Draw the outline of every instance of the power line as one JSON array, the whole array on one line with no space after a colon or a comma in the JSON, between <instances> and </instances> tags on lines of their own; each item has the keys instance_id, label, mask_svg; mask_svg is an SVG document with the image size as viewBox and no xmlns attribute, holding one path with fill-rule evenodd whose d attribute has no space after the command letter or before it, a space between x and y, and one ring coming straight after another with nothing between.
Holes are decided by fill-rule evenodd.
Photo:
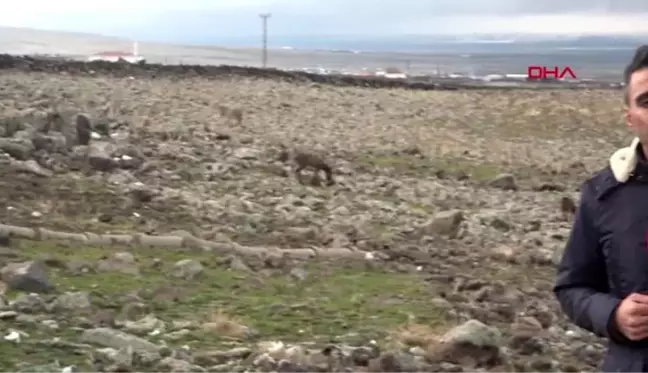
<instances>
[{"instance_id":1,"label":"power line","mask_svg":"<svg viewBox=\"0 0 648 373\"><path fill-rule=\"evenodd\" d=\"M262 55L262 67L265 68L267 67L267 40L268 42L267 35L267 22L271 15L270 13L262 13L264 14L260 14L260 16L262 20L262 27L263 33L262 42L263 46Z\"/></svg>"}]
</instances>

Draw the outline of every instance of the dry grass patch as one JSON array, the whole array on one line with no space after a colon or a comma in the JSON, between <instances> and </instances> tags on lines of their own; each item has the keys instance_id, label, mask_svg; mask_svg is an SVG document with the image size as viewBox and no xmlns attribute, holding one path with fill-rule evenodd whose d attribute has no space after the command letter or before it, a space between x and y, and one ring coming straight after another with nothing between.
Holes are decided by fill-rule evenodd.
<instances>
[{"instance_id":1,"label":"dry grass patch","mask_svg":"<svg viewBox=\"0 0 648 373\"><path fill-rule=\"evenodd\" d=\"M389 340L402 345L413 347L420 347L426 349L437 343L443 334L440 330L447 330L448 326L438 327L433 327L427 324L411 323L408 322L396 328L389 333Z\"/></svg>"},{"instance_id":2,"label":"dry grass patch","mask_svg":"<svg viewBox=\"0 0 648 373\"><path fill-rule=\"evenodd\" d=\"M229 315L220 310L209 315L208 320L202 326L205 331L212 332L222 337L231 338L235 340L242 340L250 336L250 328L244 325L244 321L237 317Z\"/></svg>"}]
</instances>

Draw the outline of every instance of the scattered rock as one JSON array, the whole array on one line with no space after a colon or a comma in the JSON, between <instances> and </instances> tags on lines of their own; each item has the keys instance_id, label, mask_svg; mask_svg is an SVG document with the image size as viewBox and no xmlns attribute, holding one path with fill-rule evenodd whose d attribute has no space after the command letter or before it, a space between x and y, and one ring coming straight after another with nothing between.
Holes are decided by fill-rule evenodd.
<instances>
[{"instance_id":1,"label":"scattered rock","mask_svg":"<svg viewBox=\"0 0 648 373\"><path fill-rule=\"evenodd\" d=\"M198 261L191 259L185 259L175 263L172 273L174 277L182 278L186 280L192 280L197 278L204 274L204 268L202 264Z\"/></svg>"},{"instance_id":2,"label":"scattered rock","mask_svg":"<svg viewBox=\"0 0 648 373\"><path fill-rule=\"evenodd\" d=\"M459 231L460 224L464 218L464 213L460 210L451 210L449 211L445 211L434 215L427 225L423 229L427 234L448 236L448 237L452 238L456 237Z\"/></svg>"},{"instance_id":3,"label":"scattered rock","mask_svg":"<svg viewBox=\"0 0 648 373\"><path fill-rule=\"evenodd\" d=\"M90 294L86 292L67 292L60 295L54 300L50 306L53 312L70 311L82 310L91 308L91 303Z\"/></svg>"},{"instance_id":4,"label":"scattered rock","mask_svg":"<svg viewBox=\"0 0 648 373\"><path fill-rule=\"evenodd\" d=\"M126 252L118 252L107 258L100 260L97 266L97 270L101 272L117 272L134 275L139 275L140 273L139 267L136 261L134 256L130 253Z\"/></svg>"},{"instance_id":5,"label":"scattered rock","mask_svg":"<svg viewBox=\"0 0 648 373\"><path fill-rule=\"evenodd\" d=\"M139 337L117 330L109 328L96 328L83 331L82 340L85 342L116 349L127 347L132 348L133 352L150 353L158 353L161 349L161 347Z\"/></svg>"},{"instance_id":6,"label":"scattered rock","mask_svg":"<svg viewBox=\"0 0 648 373\"><path fill-rule=\"evenodd\" d=\"M502 337L500 331L494 327L490 327L476 320L470 320L465 323L452 329L442 337L438 345L434 345L429 352L428 359L434 362L448 362L465 366L469 366L474 368L480 366L495 366L501 363L502 352L501 354Z\"/></svg>"},{"instance_id":7,"label":"scattered rock","mask_svg":"<svg viewBox=\"0 0 648 373\"><path fill-rule=\"evenodd\" d=\"M498 188L504 190L517 190L518 188L516 182L515 176L511 174L501 174L491 180L490 185L495 188Z\"/></svg>"},{"instance_id":8,"label":"scattered rock","mask_svg":"<svg viewBox=\"0 0 648 373\"><path fill-rule=\"evenodd\" d=\"M92 131L92 127L91 122L88 116L84 114L78 114L76 118L76 123L77 145L89 145L91 137Z\"/></svg>"},{"instance_id":9,"label":"scattered rock","mask_svg":"<svg viewBox=\"0 0 648 373\"><path fill-rule=\"evenodd\" d=\"M41 261L29 261L20 263L9 263L0 270L0 274L2 281L8 285L9 289L14 290L32 293L46 293L55 289L48 279L46 265Z\"/></svg>"}]
</instances>

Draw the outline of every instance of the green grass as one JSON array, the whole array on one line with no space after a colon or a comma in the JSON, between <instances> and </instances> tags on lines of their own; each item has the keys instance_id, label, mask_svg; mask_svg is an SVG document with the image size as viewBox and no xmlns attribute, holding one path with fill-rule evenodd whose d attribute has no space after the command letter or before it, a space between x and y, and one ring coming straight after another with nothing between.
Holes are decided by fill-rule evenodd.
<instances>
[{"instance_id":1,"label":"green grass","mask_svg":"<svg viewBox=\"0 0 648 373\"><path fill-rule=\"evenodd\" d=\"M430 302L430 290L423 280L414 274L392 273L360 264L320 263L313 262L303 267L308 275L305 280L297 280L280 270L262 276L258 271L248 272L235 271L222 264L222 258L206 253L182 253L164 249L135 249L134 253L141 272L140 276L116 273L97 273L73 275L64 270L52 268L50 274L52 282L62 291L90 291L97 308L120 308L124 294L137 291L152 307L154 315L167 322L174 320L205 322L215 314L225 315L240 324L257 331L261 339L281 340L286 342L315 341L326 342L356 333L367 339L381 339L389 331L415 318L417 322L434 327L442 325L447 321L442 310L437 310ZM49 347L25 344L15 345L3 343L0 348L0 367L4 370L16 369L15 361L28 361L32 364L51 363L57 357L67 364L83 364L84 357ZM80 246L69 246L51 243L22 241L20 251L27 258L54 257L63 261L80 261L94 262L121 249ZM73 342L81 333L67 328L74 325L74 317L63 315L47 315L62 324L59 330L49 330L39 324L9 326L46 339L58 336ZM169 341L170 345L188 344L197 350L221 347L232 342L232 337L199 329L176 341ZM168 277L169 269L176 261L189 258L198 259L206 267L205 276L199 280L179 280ZM179 302L154 300L151 295L157 289L176 289L185 295ZM154 269L153 262L157 259L163 263L162 269Z\"/></svg>"},{"instance_id":2,"label":"green grass","mask_svg":"<svg viewBox=\"0 0 648 373\"><path fill-rule=\"evenodd\" d=\"M56 175L47 179L35 179L0 169L0 205L16 207L13 211L1 210L0 217L17 225L31 226L39 222L32 217L32 212L41 212L47 221L47 227L51 229L76 232L83 231L116 233L148 230L147 220L134 216L134 212L146 216L155 216L156 220L153 226L164 232L175 230L190 230L196 227L196 218L178 201L171 199L157 200L147 203L137 203L129 194L125 194L122 187L85 177L74 178L67 175ZM109 217L108 222L102 222L100 217Z\"/></svg>"},{"instance_id":3,"label":"green grass","mask_svg":"<svg viewBox=\"0 0 648 373\"><path fill-rule=\"evenodd\" d=\"M482 163L465 159L453 158L442 158L432 159L400 154L392 155L364 155L359 159L359 163L363 165L374 167L391 171L398 175L403 175L421 177L434 175L439 171L443 171L450 175L462 173L463 174L470 175L472 179L479 181L488 180L496 176L501 172L497 166L486 162Z\"/></svg>"}]
</instances>

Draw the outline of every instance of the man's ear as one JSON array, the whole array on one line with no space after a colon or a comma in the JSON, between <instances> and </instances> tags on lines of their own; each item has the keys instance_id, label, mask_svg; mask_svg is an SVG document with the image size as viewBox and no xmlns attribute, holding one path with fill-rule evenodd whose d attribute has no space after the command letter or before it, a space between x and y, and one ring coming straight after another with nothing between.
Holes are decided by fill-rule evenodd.
<instances>
[{"instance_id":1,"label":"man's ear","mask_svg":"<svg viewBox=\"0 0 648 373\"><path fill-rule=\"evenodd\" d=\"M624 114L624 119L628 128L633 129L632 119L632 115L629 108L626 108L626 110Z\"/></svg>"}]
</instances>

